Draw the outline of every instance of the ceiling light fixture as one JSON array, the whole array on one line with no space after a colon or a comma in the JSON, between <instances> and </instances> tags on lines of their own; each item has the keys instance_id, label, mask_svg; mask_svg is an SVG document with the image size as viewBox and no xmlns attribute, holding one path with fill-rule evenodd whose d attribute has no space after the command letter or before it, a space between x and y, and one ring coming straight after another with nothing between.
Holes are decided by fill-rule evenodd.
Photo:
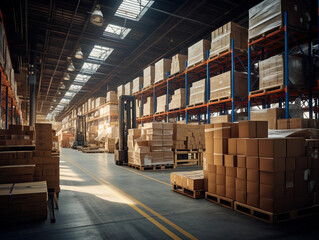
<instances>
[{"instance_id":1,"label":"ceiling light fixture","mask_svg":"<svg viewBox=\"0 0 319 240\"><path fill-rule=\"evenodd\" d=\"M70 71L75 71L75 68L72 62L72 59L69 57L67 57L68 67L67 65L67 70Z\"/></svg>"},{"instance_id":2,"label":"ceiling light fixture","mask_svg":"<svg viewBox=\"0 0 319 240\"><path fill-rule=\"evenodd\" d=\"M74 57L78 59L83 59L83 53L81 49L82 48L78 48L76 52Z\"/></svg>"},{"instance_id":3,"label":"ceiling light fixture","mask_svg":"<svg viewBox=\"0 0 319 240\"><path fill-rule=\"evenodd\" d=\"M97 26L102 26L103 24L103 15L100 9L101 9L99 4L97 4L91 16L90 21L93 24Z\"/></svg>"},{"instance_id":4,"label":"ceiling light fixture","mask_svg":"<svg viewBox=\"0 0 319 240\"><path fill-rule=\"evenodd\" d=\"M63 83L60 87L60 89L65 89L66 88L64 84Z\"/></svg>"},{"instance_id":5,"label":"ceiling light fixture","mask_svg":"<svg viewBox=\"0 0 319 240\"><path fill-rule=\"evenodd\" d=\"M70 80L70 76L67 72L66 74L64 74L63 80L67 80L66 81Z\"/></svg>"}]
</instances>

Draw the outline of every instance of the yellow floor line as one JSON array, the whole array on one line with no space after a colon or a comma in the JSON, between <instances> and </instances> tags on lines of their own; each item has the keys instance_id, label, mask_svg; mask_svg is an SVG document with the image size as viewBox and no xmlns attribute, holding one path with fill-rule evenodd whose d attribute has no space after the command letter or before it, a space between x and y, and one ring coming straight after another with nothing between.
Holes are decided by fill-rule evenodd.
<instances>
[{"instance_id":1,"label":"yellow floor line","mask_svg":"<svg viewBox=\"0 0 319 240\"><path fill-rule=\"evenodd\" d=\"M169 225L190 239L194 239L192 240L198 239L183 229L164 217L155 211L139 201L123 191L105 180L102 178L96 179L97 176L93 173L92 173L88 170L82 166L81 166L75 162L71 159L63 155L63 157L69 159L70 162L71 160L71 164L75 165L77 167L88 175L95 180L100 183L101 181L105 183L106 184L102 184L108 186L106 185L112 186L112 188L116 190L123 195L139 205ZM137 206L132 205L135 207ZM155 218L154 221L156 221ZM169 231L168 228L167 231ZM162 226L165 228L163 225Z\"/></svg>"}]
</instances>

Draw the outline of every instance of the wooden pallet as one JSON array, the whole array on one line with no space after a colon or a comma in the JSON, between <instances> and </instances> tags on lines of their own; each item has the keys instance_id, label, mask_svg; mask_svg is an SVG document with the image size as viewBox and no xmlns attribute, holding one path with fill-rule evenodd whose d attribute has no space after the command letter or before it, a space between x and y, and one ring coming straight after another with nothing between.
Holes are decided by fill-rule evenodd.
<instances>
[{"instance_id":1,"label":"wooden pallet","mask_svg":"<svg viewBox=\"0 0 319 240\"><path fill-rule=\"evenodd\" d=\"M204 59L202 60L201 61L194 64L190 66L187 66L187 70L188 70L201 64L205 62L207 60Z\"/></svg>"},{"instance_id":2,"label":"wooden pallet","mask_svg":"<svg viewBox=\"0 0 319 240\"><path fill-rule=\"evenodd\" d=\"M172 77L176 76L181 73L185 71L180 71L178 72L177 72L173 74L169 75L168 79L169 78L173 78Z\"/></svg>"},{"instance_id":3,"label":"wooden pallet","mask_svg":"<svg viewBox=\"0 0 319 240\"><path fill-rule=\"evenodd\" d=\"M206 192L205 195L205 199L216 204L223 206L230 209L234 209L234 200L221 196L212 193Z\"/></svg>"},{"instance_id":4,"label":"wooden pallet","mask_svg":"<svg viewBox=\"0 0 319 240\"><path fill-rule=\"evenodd\" d=\"M205 190L190 190L173 184L172 187L173 191L184 195L195 199L204 198L205 196Z\"/></svg>"},{"instance_id":5,"label":"wooden pallet","mask_svg":"<svg viewBox=\"0 0 319 240\"><path fill-rule=\"evenodd\" d=\"M160 80L156 82L154 82L154 85L156 85L166 80L167 79L164 79Z\"/></svg>"},{"instance_id":6,"label":"wooden pallet","mask_svg":"<svg viewBox=\"0 0 319 240\"><path fill-rule=\"evenodd\" d=\"M153 115L143 115L142 118L144 118L152 116Z\"/></svg>"},{"instance_id":7,"label":"wooden pallet","mask_svg":"<svg viewBox=\"0 0 319 240\"><path fill-rule=\"evenodd\" d=\"M169 109L169 113L170 112L176 111L184 109L184 107L180 107L180 108Z\"/></svg>"},{"instance_id":8,"label":"wooden pallet","mask_svg":"<svg viewBox=\"0 0 319 240\"><path fill-rule=\"evenodd\" d=\"M153 87L155 85L153 84L150 85L146 87L143 87L142 89L143 91Z\"/></svg>"},{"instance_id":9,"label":"wooden pallet","mask_svg":"<svg viewBox=\"0 0 319 240\"><path fill-rule=\"evenodd\" d=\"M248 42L250 43L255 41L261 38L263 38L272 33L283 28L283 26L278 26L274 28L269 30L254 37L249 39Z\"/></svg>"},{"instance_id":10,"label":"wooden pallet","mask_svg":"<svg viewBox=\"0 0 319 240\"><path fill-rule=\"evenodd\" d=\"M175 149L174 152L174 168L175 168L179 165L187 166L190 165L196 165L201 166L203 162L203 158L202 149L197 150L193 149L192 150L186 149ZM187 155L187 158L179 159L178 156L181 155L185 155L185 158ZM192 158L189 158L190 157Z\"/></svg>"},{"instance_id":11,"label":"wooden pallet","mask_svg":"<svg viewBox=\"0 0 319 240\"><path fill-rule=\"evenodd\" d=\"M85 149L82 148L82 152L85 153L103 153L106 151L103 149L87 149L83 148Z\"/></svg>"},{"instance_id":12,"label":"wooden pallet","mask_svg":"<svg viewBox=\"0 0 319 240\"><path fill-rule=\"evenodd\" d=\"M253 95L262 93L266 93L271 91L284 89L285 87L286 86L281 84L279 85L270 86L266 88L253 91L250 92L249 95Z\"/></svg>"},{"instance_id":13,"label":"wooden pallet","mask_svg":"<svg viewBox=\"0 0 319 240\"><path fill-rule=\"evenodd\" d=\"M227 48L219 52L209 56L209 59L215 58L220 56L226 53L231 51L231 47ZM247 49L235 48L235 52L239 52L246 53L249 51Z\"/></svg>"},{"instance_id":14,"label":"wooden pallet","mask_svg":"<svg viewBox=\"0 0 319 240\"><path fill-rule=\"evenodd\" d=\"M152 165L142 166L130 163L128 163L128 166L132 168L134 168L141 171L150 170L163 170L171 168L173 168L174 165L172 164L166 164Z\"/></svg>"},{"instance_id":15,"label":"wooden pallet","mask_svg":"<svg viewBox=\"0 0 319 240\"><path fill-rule=\"evenodd\" d=\"M156 112L155 115L160 114L166 113L164 112L166 111L162 111L160 112Z\"/></svg>"},{"instance_id":16,"label":"wooden pallet","mask_svg":"<svg viewBox=\"0 0 319 240\"><path fill-rule=\"evenodd\" d=\"M225 100L227 100L231 99L231 96L224 96L226 97L214 98L208 101L211 103L212 102L217 102Z\"/></svg>"},{"instance_id":17,"label":"wooden pallet","mask_svg":"<svg viewBox=\"0 0 319 240\"><path fill-rule=\"evenodd\" d=\"M319 214L319 205L315 205L308 207L300 209L288 211L280 213L274 213L270 212L257 208L235 201L234 208L235 211L239 212L257 219L270 223L278 223L287 221L299 218L311 216L318 214Z\"/></svg>"},{"instance_id":18,"label":"wooden pallet","mask_svg":"<svg viewBox=\"0 0 319 240\"><path fill-rule=\"evenodd\" d=\"M192 105L187 105L188 108L193 107L200 106L205 104L205 102L200 102L202 103L190 104Z\"/></svg>"}]
</instances>

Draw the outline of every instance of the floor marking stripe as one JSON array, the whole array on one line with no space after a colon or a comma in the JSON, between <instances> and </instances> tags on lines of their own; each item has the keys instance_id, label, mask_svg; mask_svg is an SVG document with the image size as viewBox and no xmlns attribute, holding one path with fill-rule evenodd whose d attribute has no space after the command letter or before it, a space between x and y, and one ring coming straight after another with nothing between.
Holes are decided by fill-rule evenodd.
<instances>
[{"instance_id":1,"label":"floor marking stripe","mask_svg":"<svg viewBox=\"0 0 319 240\"><path fill-rule=\"evenodd\" d=\"M172 185L168 183L162 181L151 177L143 174L141 173L139 173L133 170L129 169L128 169L125 167L122 168L124 169L131 172L136 174L150 179L161 183L167 185L171 187Z\"/></svg>"},{"instance_id":2,"label":"floor marking stripe","mask_svg":"<svg viewBox=\"0 0 319 240\"><path fill-rule=\"evenodd\" d=\"M73 162L73 165L77 166L80 169L95 180L100 183L101 181L105 183L102 185L108 185L110 186L119 192L123 195L136 203L166 223L184 235L190 239L194 240L198 239L183 229L164 217L152 209L142 203L128 194L123 191L105 180L103 178L99 177L99 179L96 179L97 176L93 173L92 173L87 169L81 166L75 162L71 159L64 155L62 156L66 158ZM159 223L158 223L166 229L170 232L169 230ZM174 234L178 239L180 238ZM144 214L146 214L151 218L147 213ZM132 205L135 207L137 206ZM152 220L156 221L155 219Z\"/></svg>"},{"instance_id":3,"label":"floor marking stripe","mask_svg":"<svg viewBox=\"0 0 319 240\"><path fill-rule=\"evenodd\" d=\"M160 223L153 218L148 214L133 204L127 203L127 205L128 205L134 209L137 212L143 216L152 223L164 232L173 239L180 240L182 239L176 235ZM92 173L90 173L90 171L83 167L78 164L71 159L63 155L63 158L67 158L68 159L67 161L71 163L73 165L78 168L94 180L100 184L103 185L107 186L108 185L96 178L96 176ZM119 194L117 194L119 197L123 199L123 197ZM110 185L113 187L113 185L111 184L107 184Z\"/></svg>"}]
</instances>

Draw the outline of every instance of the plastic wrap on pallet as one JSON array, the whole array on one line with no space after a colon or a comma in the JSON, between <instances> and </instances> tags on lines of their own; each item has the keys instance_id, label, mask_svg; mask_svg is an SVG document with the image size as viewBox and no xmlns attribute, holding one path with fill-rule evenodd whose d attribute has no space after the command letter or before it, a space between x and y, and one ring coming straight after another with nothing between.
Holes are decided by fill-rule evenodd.
<instances>
[{"instance_id":1,"label":"plastic wrap on pallet","mask_svg":"<svg viewBox=\"0 0 319 240\"><path fill-rule=\"evenodd\" d=\"M127 83L126 83L124 87L124 94L127 95L131 95L132 93L132 82L131 81Z\"/></svg>"},{"instance_id":2,"label":"plastic wrap on pallet","mask_svg":"<svg viewBox=\"0 0 319 240\"><path fill-rule=\"evenodd\" d=\"M177 89L174 91L174 95L172 95L171 100L169 103L169 110L183 108L185 107L185 88L179 88L181 89Z\"/></svg>"},{"instance_id":3,"label":"plastic wrap on pallet","mask_svg":"<svg viewBox=\"0 0 319 240\"><path fill-rule=\"evenodd\" d=\"M188 49L188 66L192 66L196 64L204 61L207 60L207 50L211 49L210 48L210 41L208 40L203 39L201 40L190 47Z\"/></svg>"},{"instance_id":4,"label":"plastic wrap on pallet","mask_svg":"<svg viewBox=\"0 0 319 240\"><path fill-rule=\"evenodd\" d=\"M259 62L259 89L265 89L269 88L273 86L277 86L284 85L284 55L280 54ZM289 56L289 81L295 86L304 86L306 81L305 78L305 66L303 57L299 56Z\"/></svg>"},{"instance_id":5,"label":"plastic wrap on pallet","mask_svg":"<svg viewBox=\"0 0 319 240\"><path fill-rule=\"evenodd\" d=\"M143 77L139 77L135 78L132 82L133 82L132 90L132 94L136 93L141 91L141 86L143 83Z\"/></svg>"},{"instance_id":6,"label":"plastic wrap on pallet","mask_svg":"<svg viewBox=\"0 0 319 240\"><path fill-rule=\"evenodd\" d=\"M118 98L123 95L125 94L125 89L124 85L119 85L117 88L117 96Z\"/></svg>"},{"instance_id":7,"label":"plastic wrap on pallet","mask_svg":"<svg viewBox=\"0 0 319 240\"><path fill-rule=\"evenodd\" d=\"M205 102L205 85L206 79L203 79L193 83L192 84L191 88L190 86L189 95L189 104L187 105L191 105Z\"/></svg>"},{"instance_id":8,"label":"plastic wrap on pallet","mask_svg":"<svg viewBox=\"0 0 319 240\"><path fill-rule=\"evenodd\" d=\"M177 54L172 57L171 68L170 74L172 75L177 73L185 71L185 63L187 60L187 55Z\"/></svg>"},{"instance_id":9,"label":"plastic wrap on pallet","mask_svg":"<svg viewBox=\"0 0 319 240\"><path fill-rule=\"evenodd\" d=\"M226 98L231 98L231 71L229 71L224 73L214 76L210 78L210 99ZM248 92L248 75L245 73L239 72L235 72L234 75L234 84L236 97L243 97L247 96Z\"/></svg>"},{"instance_id":10,"label":"plastic wrap on pallet","mask_svg":"<svg viewBox=\"0 0 319 240\"><path fill-rule=\"evenodd\" d=\"M170 71L171 65L172 60L170 59L166 59L164 58L155 63L155 73L154 82L156 83L167 79L167 72Z\"/></svg>"},{"instance_id":11,"label":"plastic wrap on pallet","mask_svg":"<svg viewBox=\"0 0 319 240\"><path fill-rule=\"evenodd\" d=\"M154 81L155 73L155 67L153 66L149 66L143 70L143 88L149 87L149 86L153 85Z\"/></svg>"},{"instance_id":12,"label":"plastic wrap on pallet","mask_svg":"<svg viewBox=\"0 0 319 240\"><path fill-rule=\"evenodd\" d=\"M247 29L233 22L229 22L211 33L211 40L212 38L211 45L210 56L214 56L218 54L227 50L231 50L231 40L233 37L234 41L234 48L239 49L247 50L248 31Z\"/></svg>"},{"instance_id":13,"label":"plastic wrap on pallet","mask_svg":"<svg viewBox=\"0 0 319 240\"><path fill-rule=\"evenodd\" d=\"M288 10L288 25L303 29L309 29L310 11L310 1L288 0L266 0L253 7L249 10L249 32L248 30L249 40L256 37L271 30L284 25L284 12Z\"/></svg>"}]
</instances>

